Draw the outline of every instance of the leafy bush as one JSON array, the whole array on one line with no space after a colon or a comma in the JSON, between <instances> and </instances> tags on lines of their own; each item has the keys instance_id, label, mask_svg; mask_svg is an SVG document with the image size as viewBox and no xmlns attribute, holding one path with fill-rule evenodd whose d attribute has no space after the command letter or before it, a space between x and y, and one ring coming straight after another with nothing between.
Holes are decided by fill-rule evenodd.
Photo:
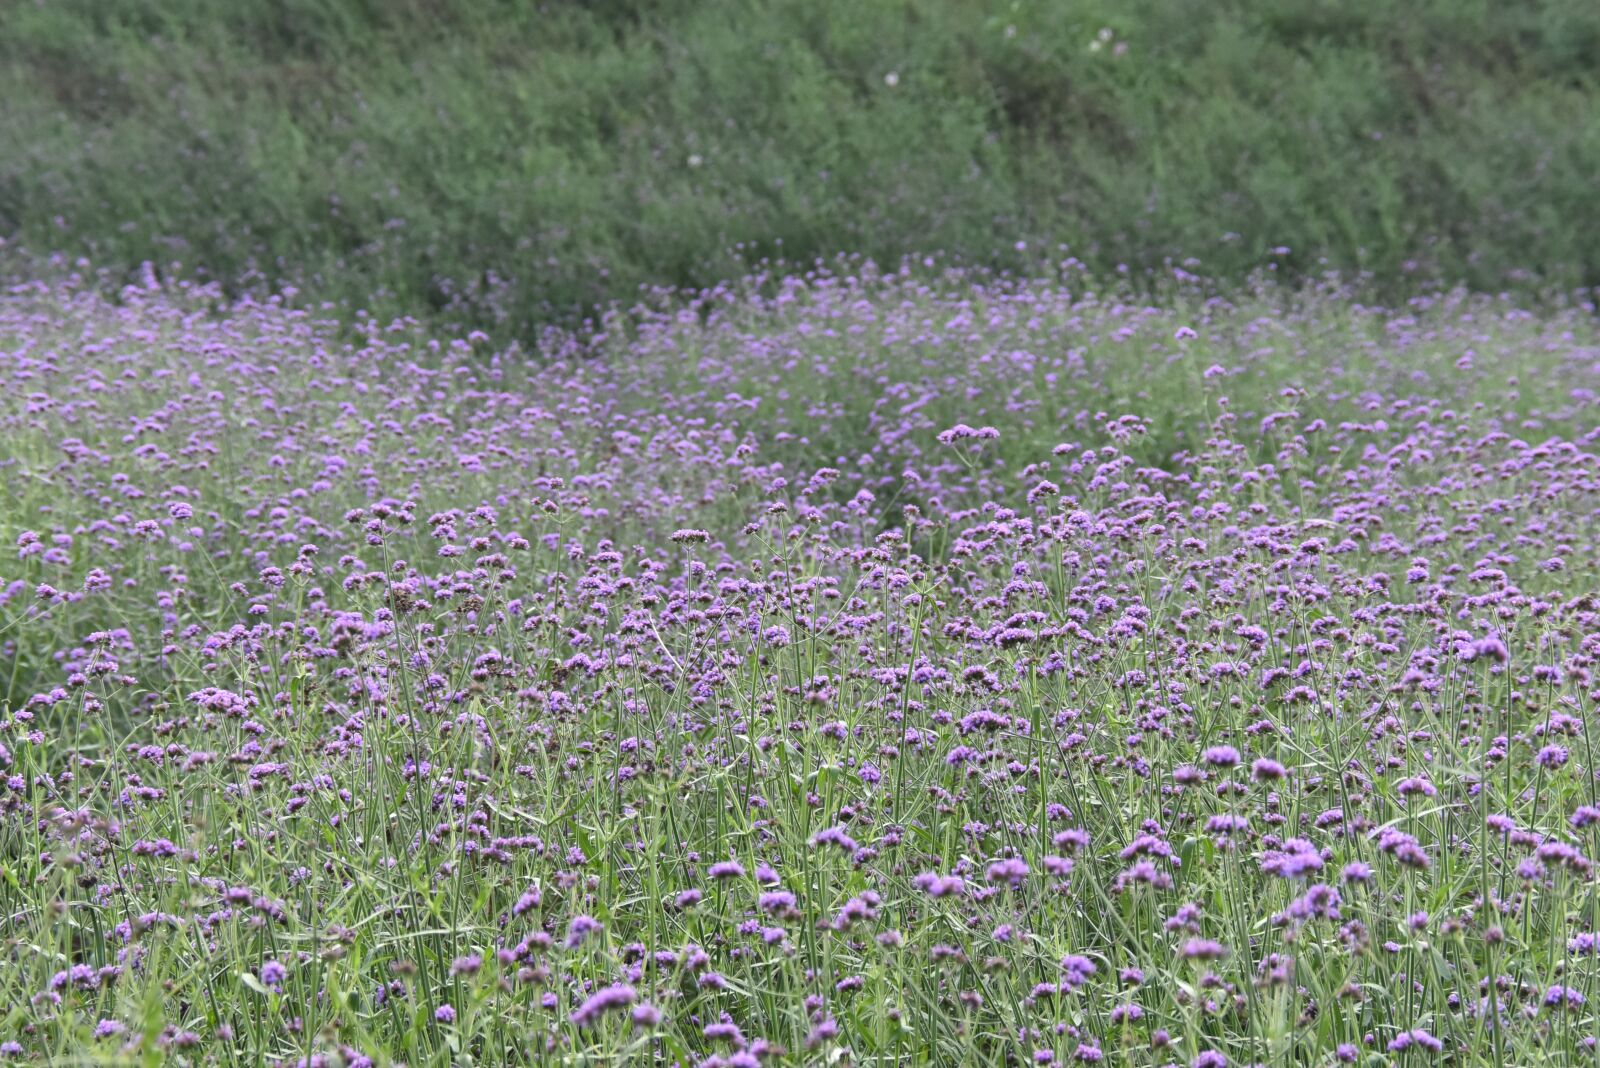
<instances>
[{"instance_id":1,"label":"leafy bush","mask_svg":"<svg viewBox=\"0 0 1600 1068\"><path fill-rule=\"evenodd\" d=\"M1108 273L1124 263L1136 274L1193 255L1206 275L1238 278L1286 246L1285 269L1314 274L1331 264L1396 289L1414 277L1452 276L1492 289L1514 282L1593 283L1600 279L1593 176L1600 172L1596 71L1600 64L1600 7L1578 0L1517 4L1303 0L1272 2L973 3L960 0L770 2L536 3L531 0L298 0L270 5L172 0L11 4L0 18L0 228L28 249L89 251L100 264L178 263L234 287L290 279L308 296L517 328L631 294L642 281L701 286L778 253L799 264L844 249L894 262L904 251L941 249L983 263L1031 270L1072 256Z\"/></svg>"}]
</instances>

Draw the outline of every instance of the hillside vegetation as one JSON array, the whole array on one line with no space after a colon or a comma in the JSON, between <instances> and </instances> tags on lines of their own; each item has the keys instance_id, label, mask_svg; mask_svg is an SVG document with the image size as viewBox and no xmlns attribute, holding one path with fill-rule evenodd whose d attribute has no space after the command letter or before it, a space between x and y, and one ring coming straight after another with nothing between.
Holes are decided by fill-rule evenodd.
<instances>
[{"instance_id":1,"label":"hillside vegetation","mask_svg":"<svg viewBox=\"0 0 1600 1068\"><path fill-rule=\"evenodd\" d=\"M1480 286L1592 284L1600 279L1594 175L1600 174L1600 5L1582 0L1505 4L1476 0L1335 0L1078 2L658 0L637 3L510 0L285 0L271 5L183 0L60 0L9 4L0 19L0 230L12 248L90 254L98 265L180 264L235 288L292 281L305 296L516 329L633 293L642 282L695 286L735 275L764 255L801 263L845 249L891 262L914 250L1031 272L1072 257L1102 272L1183 269L1227 279L1273 263L1291 272L1366 271L1381 289L1439 276Z\"/></svg>"}]
</instances>

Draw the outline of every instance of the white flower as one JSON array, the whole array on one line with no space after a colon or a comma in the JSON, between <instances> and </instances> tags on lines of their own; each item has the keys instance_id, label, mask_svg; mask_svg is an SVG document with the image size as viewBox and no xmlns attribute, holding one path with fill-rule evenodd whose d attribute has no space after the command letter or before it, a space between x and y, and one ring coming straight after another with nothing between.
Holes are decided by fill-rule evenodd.
<instances>
[{"instance_id":1,"label":"white flower","mask_svg":"<svg viewBox=\"0 0 1600 1068\"><path fill-rule=\"evenodd\" d=\"M895 71L889 71L884 76L884 84L891 89L898 85L899 81L899 74Z\"/></svg>"}]
</instances>

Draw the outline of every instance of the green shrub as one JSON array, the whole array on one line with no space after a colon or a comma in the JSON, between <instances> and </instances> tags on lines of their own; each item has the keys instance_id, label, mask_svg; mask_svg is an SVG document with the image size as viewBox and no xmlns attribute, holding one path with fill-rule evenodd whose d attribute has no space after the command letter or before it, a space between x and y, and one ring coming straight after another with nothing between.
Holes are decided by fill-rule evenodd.
<instances>
[{"instance_id":1,"label":"green shrub","mask_svg":"<svg viewBox=\"0 0 1600 1068\"><path fill-rule=\"evenodd\" d=\"M292 280L307 297L447 315L513 330L633 293L642 282L702 286L770 255L798 263L845 249L892 260L909 251L941 250L1021 269L1073 255L1099 269L1156 269L1194 256L1207 276L1240 276L1271 261L1295 271L1364 270L1385 287L1443 275L1491 288L1518 281L1566 285L1600 282L1593 175L1600 174L1600 6L1580 0L1508 5L1466 0L1275 0L1267 2L876 0L536 3L531 0L290 0L272 5L175 0L12 4L0 18L0 230L26 249L88 252L101 264L176 263L234 285Z\"/></svg>"}]
</instances>

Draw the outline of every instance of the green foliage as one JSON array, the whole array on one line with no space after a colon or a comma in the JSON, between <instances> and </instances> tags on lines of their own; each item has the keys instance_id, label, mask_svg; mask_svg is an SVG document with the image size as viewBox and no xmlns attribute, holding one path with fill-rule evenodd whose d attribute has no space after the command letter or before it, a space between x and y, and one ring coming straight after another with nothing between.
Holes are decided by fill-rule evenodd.
<instances>
[{"instance_id":1,"label":"green foliage","mask_svg":"<svg viewBox=\"0 0 1600 1068\"><path fill-rule=\"evenodd\" d=\"M234 285L291 280L312 298L435 312L514 329L634 292L642 282L704 286L768 255L799 262L845 249L885 259L935 248L1021 270L1070 254L1106 271L1196 257L1207 276L1242 276L1288 245L1287 268L1365 270L1385 286L1443 274L1493 288L1524 278L1562 285L1600 281L1593 175L1599 174L1600 6L1580 0L1503 5L1473 0L1345 0L1060 2L987 0L542 2L530 0L288 0L270 5L175 0L10 4L0 19L0 230L28 249L88 252L100 263L178 262Z\"/></svg>"}]
</instances>

